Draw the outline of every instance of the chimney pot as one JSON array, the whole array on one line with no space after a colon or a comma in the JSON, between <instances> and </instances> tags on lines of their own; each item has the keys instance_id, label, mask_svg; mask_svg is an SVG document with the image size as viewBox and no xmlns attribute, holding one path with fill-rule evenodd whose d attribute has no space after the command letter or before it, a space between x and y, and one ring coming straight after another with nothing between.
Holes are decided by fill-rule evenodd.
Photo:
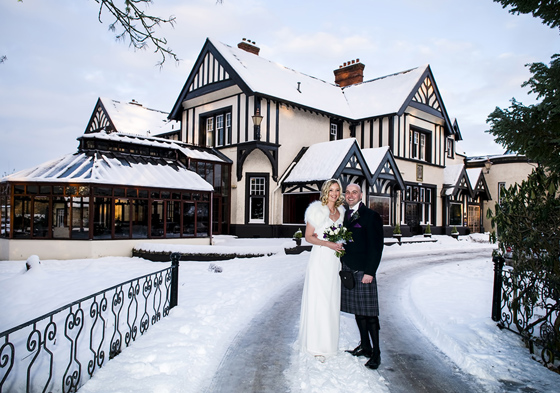
<instances>
[{"instance_id":1,"label":"chimney pot","mask_svg":"<svg viewBox=\"0 0 560 393\"><path fill-rule=\"evenodd\" d=\"M346 62L341 66L333 71L335 78L335 82L338 86L343 87L364 82L363 81L363 73L365 66L364 64L359 62L359 59Z\"/></svg>"},{"instance_id":2,"label":"chimney pot","mask_svg":"<svg viewBox=\"0 0 560 393\"><path fill-rule=\"evenodd\" d=\"M248 40L247 41L244 37L242 40L243 41L238 44L238 48L246 51L250 53L254 54L258 56L260 51L260 48L256 46L254 41Z\"/></svg>"}]
</instances>

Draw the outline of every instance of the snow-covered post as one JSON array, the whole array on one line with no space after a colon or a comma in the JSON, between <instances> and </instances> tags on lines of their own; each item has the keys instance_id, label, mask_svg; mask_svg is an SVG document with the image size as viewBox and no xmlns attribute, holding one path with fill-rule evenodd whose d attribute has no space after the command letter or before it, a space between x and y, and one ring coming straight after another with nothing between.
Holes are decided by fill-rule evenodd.
<instances>
[{"instance_id":1,"label":"snow-covered post","mask_svg":"<svg viewBox=\"0 0 560 393\"><path fill-rule=\"evenodd\" d=\"M494 265L494 279L492 311L492 319L496 322L500 321L501 317L501 305L502 283L502 273L505 260L502 256L497 255L492 258Z\"/></svg>"},{"instance_id":2,"label":"snow-covered post","mask_svg":"<svg viewBox=\"0 0 560 393\"><path fill-rule=\"evenodd\" d=\"M170 309L178 305L178 285L179 279L178 281L179 271L179 262L181 257L181 253L175 252L171 254L172 268L171 286L170 303Z\"/></svg>"}]
</instances>

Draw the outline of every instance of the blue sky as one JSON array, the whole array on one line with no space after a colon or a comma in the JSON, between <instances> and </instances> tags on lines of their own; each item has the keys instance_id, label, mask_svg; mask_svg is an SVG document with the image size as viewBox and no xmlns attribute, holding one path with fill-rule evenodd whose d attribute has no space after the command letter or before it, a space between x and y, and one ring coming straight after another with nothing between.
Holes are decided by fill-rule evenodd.
<instances>
[{"instance_id":1,"label":"blue sky","mask_svg":"<svg viewBox=\"0 0 560 393\"><path fill-rule=\"evenodd\" d=\"M76 150L78 138L84 131L99 96L128 102L134 98L148 108L170 111L206 38L209 37L234 46L244 37L256 42L261 56L328 82L334 82L333 70L346 61L358 58L366 65L364 73L367 80L423 65L430 64L450 118L457 118L463 137L462 147L469 156L502 153L504 148L495 144L491 136L485 133L487 116L496 107L507 108L512 97L526 104L534 103L534 96L520 86L531 76L525 64L533 62L549 63L551 55L560 51L560 32L527 15L513 16L492 0L386 0L307 1L223 0L223 4L216 4L215 0L154 0L149 12L164 17L174 15L177 20L175 27L163 26L159 31L182 60L177 66L171 59L161 69L155 65L161 59L153 50L135 51L125 42L118 42L108 28L111 19L107 13L102 14L103 24L97 21L98 5L94 0L58 0L54 3L42 0L4 0L0 6L0 55L7 55L7 61L0 65L0 175L30 167Z\"/></svg>"}]
</instances>

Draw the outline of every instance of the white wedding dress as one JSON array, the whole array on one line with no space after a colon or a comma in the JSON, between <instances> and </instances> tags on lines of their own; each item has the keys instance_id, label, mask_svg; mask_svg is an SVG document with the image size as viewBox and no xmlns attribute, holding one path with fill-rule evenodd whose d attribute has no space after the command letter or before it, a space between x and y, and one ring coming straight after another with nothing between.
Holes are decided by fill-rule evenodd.
<instances>
[{"instance_id":1,"label":"white wedding dress","mask_svg":"<svg viewBox=\"0 0 560 393\"><path fill-rule=\"evenodd\" d=\"M302 298L300 322L298 341L300 349L314 355L331 356L336 354L338 349L340 316L341 284L339 274L341 267L341 262L335 255L335 251L327 247L314 245L310 253L304 285ZM339 206L340 218L334 222L329 218L329 210L327 206L321 206L320 201L311 204L306 212L306 222L310 222L315 227L315 232L322 240L325 229L332 225L342 224L345 208Z\"/></svg>"}]
</instances>

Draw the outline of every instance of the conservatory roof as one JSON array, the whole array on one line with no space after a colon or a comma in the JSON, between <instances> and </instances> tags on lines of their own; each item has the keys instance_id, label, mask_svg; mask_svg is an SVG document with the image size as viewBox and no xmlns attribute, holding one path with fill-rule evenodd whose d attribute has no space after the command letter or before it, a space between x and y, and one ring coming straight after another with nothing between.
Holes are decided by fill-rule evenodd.
<instances>
[{"instance_id":1,"label":"conservatory roof","mask_svg":"<svg viewBox=\"0 0 560 393\"><path fill-rule=\"evenodd\" d=\"M23 170L3 178L1 182L40 182L73 183L104 184L158 188L185 189L199 191L213 191L213 187L196 173L187 169L179 162L175 160L153 157L134 156L127 154L104 152L90 151L66 155L57 159L41 164L33 168Z\"/></svg>"},{"instance_id":2,"label":"conservatory roof","mask_svg":"<svg viewBox=\"0 0 560 393\"><path fill-rule=\"evenodd\" d=\"M212 149L206 148L198 148L178 141L155 137L151 137L121 133L117 133L95 132L97 133L84 134L78 139L95 139L104 140L112 142L123 142L137 145L148 146L178 150L183 153L186 157L199 160L227 163L231 163L231 161L225 156Z\"/></svg>"}]
</instances>

